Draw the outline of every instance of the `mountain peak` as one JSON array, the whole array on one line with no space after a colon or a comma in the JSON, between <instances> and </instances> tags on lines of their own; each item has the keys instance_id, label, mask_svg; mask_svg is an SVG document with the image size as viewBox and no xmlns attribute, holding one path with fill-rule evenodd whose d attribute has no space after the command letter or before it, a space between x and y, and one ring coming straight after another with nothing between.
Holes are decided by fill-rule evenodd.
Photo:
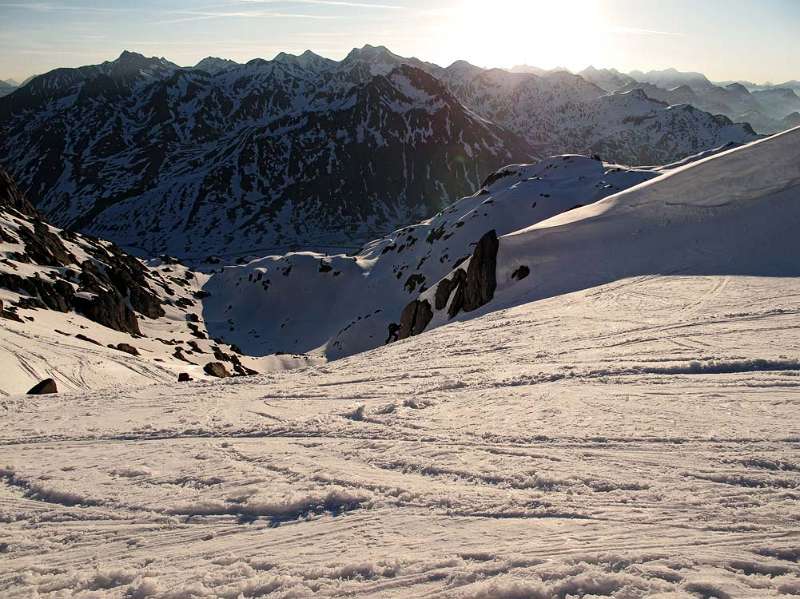
<instances>
[{"instance_id":1,"label":"mountain peak","mask_svg":"<svg viewBox=\"0 0 800 599\"><path fill-rule=\"evenodd\" d=\"M345 61L350 61L357 60L369 62L385 62L389 61L394 62L401 58L384 46L375 46L367 44L361 48L355 48L346 56Z\"/></svg>"},{"instance_id":2,"label":"mountain peak","mask_svg":"<svg viewBox=\"0 0 800 599\"><path fill-rule=\"evenodd\" d=\"M479 71L483 69L474 65L465 60L457 60L447 67L446 70L451 71L466 72L475 71Z\"/></svg>"},{"instance_id":3,"label":"mountain peak","mask_svg":"<svg viewBox=\"0 0 800 599\"><path fill-rule=\"evenodd\" d=\"M302 69L320 69L334 62L317 54L310 50L306 50L302 54L298 55L284 52L280 52L272 61L274 63L297 66Z\"/></svg>"},{"instance_id":4,"label":"mountain peak","mask_svg":"<svg viewBox=\"0 0 800 599\"><path fill-rule=\"evenodd\" d=\"M239 65L240 64L232 60L217 57L209 56L198 62L193 68L196 69L205 71L211 74L217 73Z\"/></svg>"},{"instance_id":5,"label":"mountain peak","mask_svg":"<svg viewBox=\"0 0 800 599\"><path fill-rule=\"evenodd\" d=\"M176 68L178 67L163 57L148 57L136 52L124 50L116 60L110 62L111 65L118 68L128 69L163 68Z\"/></svg>"},{"instance_id":6,"label":"mountain peak","mask_svg":"<svg viewBox=\"0 0 800 599\"><path fill-rule=\"evenodd\" d=\"M126 62L146 60L146 58L141 54L127 50L123 50L119 57L113 62L121 63Z\"/></svg>"},{"instance_id":7,"label":"mountain peak","mask_svg":"<svg viewBox=\"0 0 800 599\"><path fill-rule=\"evenodd\" d=\"M743 94L749 95L749 91L745 86L738 82L734 82L724 87L728 90L739 94Z\"/></svg>"}]
</instances>

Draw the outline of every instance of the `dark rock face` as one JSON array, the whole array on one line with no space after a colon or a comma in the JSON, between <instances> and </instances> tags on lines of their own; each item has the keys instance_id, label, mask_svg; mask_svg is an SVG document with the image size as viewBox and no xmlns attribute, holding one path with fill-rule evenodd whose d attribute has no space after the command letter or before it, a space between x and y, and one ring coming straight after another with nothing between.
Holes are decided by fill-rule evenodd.
<instances>
[{"instance_id":1,"label":"dark rock face","mask_svg":"<svg viewBox=\"0 0 800 599\"><path fill-rule=\"evenodd\" d=\"M93 321L113 329L131 334L140 335L137 317L117 290L97 294L94 299L86 299L79 297L75 297L75 306L77 310Z\"/></svg>"},{"instance_id":2,"label":"dark rock face","mask_svg":"<svg viewBox=\"0 0 800 599\"><path fill-rule=\"evenodd\" d=\"M514 280L519 281L529 276L530 272L530 268L525 265L521 265L512 273L511 278Z\"/></svg>"},{"instance_id":3,"label":"dark rock face","mask_svg":"<svg viewBox=\"0 0 800 599\"><path fill-rule=\"evenodd\" d=\"M124 343L120 343L116 345L116 349L134 356L139 356L140 354L138 350L130 344Z\"/></svg>"},{"instance_id":4,"label":"dark rock face","mask_svg":"<svg viewBox=\"0 0 800 599\"><path fill-rule=\"evenodd\" d=\"M34 232L22 226L18 231L20 238L25 243L25 256L34 263L42 265L58 267L74 264L78 261L72 254L68 252L59 236L52 232L46 224L39 220L33 221Z\"/></svg>"},{"instance_id":5,"label":"dark rock face","mask_svg":"<svg viewBox=\"0 0 800 599\"><path fill-rule=\"evenodd\" d=\"M209 375L214 377L221 378L227 378L231 376L223 364L219 362L209 362L204 367L204 372Z\"/></svg>"},{"instance_id":6,"label":"dark rock face","mask_svg":"<svg viewBox=\"0 0 800 599\"><path fill-rule=\"evenodd\" d=\"M462 311L470 312L488 303L493 297L496 286L496 262L499 243L496 232L492 230L483 235L476 245L466 271L461 268L457 269L450 278L443 279L437 286L434 293L434 306L437 311L443 310L449 303L448 316L452 318ZM413 300L403 309L399 325L392 323L389 327L388 343L421 334L433 318L433 312L428 300Z\"/></svg>"},{"instance_id":7,"label":"dark rock face","mask_svg":"<svg viewBox=\"0 0 800 599\"><path fill-rule=\"evenodd\" d=\"M463 303L464 292L463 287L467 275L463 269L457 269L452 278L442 280L437 287L435 294L435 302L437 310L442 310L447 306L451 293L455 292L454 300L452 305L456 307L456 311L451 314L452 318Z\"/></svg>"},{"instance_id":8,"label":"dark rock face","mask_svg":"<svg viewBox=\"0 0 800 599\"><path fill-rule=\"evenodd\" d=\"M0 168L0 207L10 208L16 210L26 216L37 217L38 213L31 203L25 197L18 188L15 182L6 171Z\"/></svg>"},{"instance_id":9,"label":"dark rock face","mask_svg":"<svg viewBox=\"0 0 800 599\"><path fill-rule=\"evenodd\" d=\"M493 297L496 286L496 259L500 243L494 230L493 230L486 233L478 242L469 263L465 274L462 268L457 271L450 283L450 288L455 281L457 285L448 311L449 318L453 318L461 311L470 312L488 303Z\"/></svg>"},{"instance_id":10,"label":"dark rock face","mask_svg":"<svg viewBox=\"0 0 800 599\"><path fill-rule=\"evenodd\" d=\"M457 284L454 285L454 279L443 279L438 285L435 292L434 302L434 306L437 311L444 309L448 302L453 289L457 287ZM456 272L464 272L460 270Z\"/></svg>"},{"instance_id":11,"label":"dark rock face","mask_svg":"<svg viewBox=\"0 0 800 599\"><path fill-rule=\"evenodd\" d=\"M433 317L433 313L430 304L427 300L414 300L405 307L401 315L401 320L397 334L397 339L400 340L420 334L426 327Z\"/></svg>"},{"instance_id":12,"label":"dark rock face","mask_svg":"<svg viewBox=\"0 0 800 599\"><path fill-rule=\"evenodd\" d=\"M178 374L178 382L188 382L192 380L189 374L184 372Z\"/></svg>"},{"instance_id":13,"label":"dark rock face","mask_svg":"<svg viewBox=\"0 0 800 599\"><path fill-rule=\"evenodd\" d=\"M153 319L165 315L160 300L150 287L146 267L137 259L124 253L116 246L70 232L50 228L20 192L8 174L0 168L0 209L17 215L17 229L0 227L0 238L9 243L24 243L25 251L14 254L13 259L19 262L62 269L53 272L46 278L38 275L25 277L12 273L0 273L0 286L29 296L18 303L21 307L50 309L65 312L76 310L95 322L117 330L133 334L140 334L136 312ZM68 250L65 241L79 244L91 257L81 262ZM89 292L93 297L76 295L76 287L81 291Z\"/></svg>"},{"instance_id":14,"label":"dark rock face","mask_svg":"<svg viewBox=\"0 0 800 599\"><path fill-rule=\"evenodd\" d=\"M62 312L68 312L74 305L74 291L71 285L62 279L55 282L47 281L38 277L23 277L9 273L0 273L0 287L24 293L41 301L41 307Z\"/></svg>"},{"instance_id":15,"label":"dark rock face","mask_svg":"<svg viewBox=\"0 0 800 599\"><path fill-rule=\"evenodd\" d=\"M27 394L30 395L53 394L58 393L58 389L56 383L52 378L49 378L44 380L37 384L28 391Z\"/></svg>"},{"instance_id":16,"label":"dark rock face","mask_svg":"<svg viewBox=\"0 0 800 599\"><path fill-rule=\"evenodd\" d=\"M489 302L493 297L496 286L496 261L499 243L496 233L493 229L484 235L479 241L474 252L469 264L466 275L463 310L467 312L473 311Z\"/></svg>"}]
</instances>

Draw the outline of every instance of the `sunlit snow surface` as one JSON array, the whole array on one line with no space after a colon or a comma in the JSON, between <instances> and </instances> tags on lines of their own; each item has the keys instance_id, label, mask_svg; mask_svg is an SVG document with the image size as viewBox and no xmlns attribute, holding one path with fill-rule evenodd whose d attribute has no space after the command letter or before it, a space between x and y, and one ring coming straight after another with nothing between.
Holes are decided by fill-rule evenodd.
<instances>
[{"instance_id":1,"label":"sunlit snow surface","mask_svg":"<svg viewBox=\"0 0 800 599\"><path fill-rule=\"evenodd\" d=\"M1 596L191 597L196 596L557 597L597 595L619 597L768 597L800 592L800 423L799 280L792 278L642 276L498 312L322 367L230 381L53 396L3 398L0 461L4 466L0 498L4 551L0 564Z\"/></svg>"}]
</instances>

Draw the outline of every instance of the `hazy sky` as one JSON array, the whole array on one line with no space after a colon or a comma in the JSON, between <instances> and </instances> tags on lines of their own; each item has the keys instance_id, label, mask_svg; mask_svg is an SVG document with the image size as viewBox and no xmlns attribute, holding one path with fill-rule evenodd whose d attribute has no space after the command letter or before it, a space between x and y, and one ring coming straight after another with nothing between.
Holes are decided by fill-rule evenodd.
<instances>
[{"instance_id":1,"label":"hazy sky","mask_svg":"<svg viewBox=\"0 0 800 599\"><path fill-rule=\"evenodd\" d=\"M0 79L19 79L57 67L94 64L115 58L125 49L167 58L181 65L191 65L209 54L245 61L255 57L271 58L280 51L299 53L306 49L340 60L350 49L368 43L385 45L398 54L417 57L444 65L461 58L481 66L511 66L524 63L547 68L562 66L578 71L588 65L617 67L622 70L674 68L701 71L714 80L741 79L778 82L800 78L800 0L199 0L0 0Z\"/></svg>"}]
</instances>

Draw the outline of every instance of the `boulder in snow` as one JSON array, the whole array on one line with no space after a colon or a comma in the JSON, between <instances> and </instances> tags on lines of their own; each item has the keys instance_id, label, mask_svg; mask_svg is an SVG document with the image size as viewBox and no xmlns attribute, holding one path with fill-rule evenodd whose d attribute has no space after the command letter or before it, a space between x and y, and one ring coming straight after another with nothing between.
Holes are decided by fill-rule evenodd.
<instances>
[{"instance_id":1,"label":"boulder in snow","mask_svg":"<svg viewBox=\"0 0 800 599\"><path fill-rule=\"evenodd\" d=\"M27 393L29 395L54 394L58 393L58 389L56 383L51 377L40 382L30 389Z\"/></svg>"},{"instance_id":2,"label":"boulder in snow","mask_svg":"<svg viewBox=\"0 0 800 599\"><path fill-rule=\"evenodd\" d=\"M134 356L139 356L140 354L138 350L130 344L124 343L120 343L116 345L116 349Z\"/></svg>"},{"instance_id":3,"label":"boulder in snow","mask_svg":"<svg viewBox=\"0 0 800 599\"><path fill-rule=\"evenodd\" d=\"M221 378L227 378L231 376L224 365L220 362L209 362L204 367L204 372L209 375L214 377Z\"/></svg>"}]
</instances>

